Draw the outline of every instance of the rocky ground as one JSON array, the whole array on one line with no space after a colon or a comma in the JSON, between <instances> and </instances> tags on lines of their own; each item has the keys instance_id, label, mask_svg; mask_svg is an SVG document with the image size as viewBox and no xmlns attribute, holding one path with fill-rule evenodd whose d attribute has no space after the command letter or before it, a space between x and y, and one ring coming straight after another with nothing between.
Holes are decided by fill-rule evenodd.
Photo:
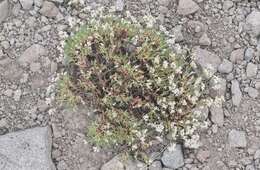
<instances>
[{"instance_id":1,"label":"rocky ground","mask_svg":"<svg viewBox=\"0 0 260 170\"><path fill-rule=\"evenodd\" d=\"M210 124L209 128L201 131L201 146L196 149L191 149L177 145L175 151L171 152L166 151L156 159L148 169L152 170L187 169L195 170L199 169L206 170L255 170L260 169L260 102L259 97L260 77L260 2L256 0L129 0L85 0L85 7L90 7L93 11L100 6L110 7L114 4L118 12L128 10L138 18L150 13L157 18L157 25L164 25L176 38L176 44L184 45L190 48L198 62L203 68L210 64L213 68L214 73L222 78L216 83L212 78L209 83L211 87L210 92L211 96L225 96L225 101L222 105L204 109L205 119ZM59 32L70 30L70 18L86 19L90 14L78 9L67 6L64 0L0 0L0 134L3 138L8 133L40 126L50 126L52 130L52 160L58 170L93 170L100 169L104 170L139 169L144 169L143 164L131 161L121 163L117 156L110 160L116 154L111 151L98 150L90 145L85 137L85 130L87 125L89 112L86 108L77 110L70 110L51 104L52 92L51 88L57 73L62 67L61 56L59 48L61 39ZM0 168L8 170L8 167L2 168L0 158ZM215 86L219 87L216 91Z\"/></svg>"}]
</instances>

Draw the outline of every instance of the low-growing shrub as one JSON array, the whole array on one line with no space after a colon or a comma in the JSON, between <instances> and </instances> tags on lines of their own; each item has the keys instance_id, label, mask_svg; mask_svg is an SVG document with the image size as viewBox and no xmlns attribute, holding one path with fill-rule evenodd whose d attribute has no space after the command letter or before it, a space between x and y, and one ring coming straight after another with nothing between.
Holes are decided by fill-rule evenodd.
<instances>
[{"instance_id":1,"label":"low-growing shrub","mask_svg":"<svg viewBox=\"0 0 260 170\"><path fill-rule=\"evenodd\" d=\"M88 135L93 143L100 146L109 146L122 145L133 151L144 151L153 145L154 140L162 142L169 133L173 141L183 136L192 134L196 126L197 121L193 109L204 99L203 94L205 86L190 55L176 55L167 43L167 37L161 32L157 30L143 27L125 20L114 17L104 17L98 21L90 23L84 26L66 41L65 52L66 73L61 79L59 96L64 101L66 101L75 106L81 103L88 103L90 99L94 102L95 113L98 117L88 129Z\"/></svg>"}]
</instances>

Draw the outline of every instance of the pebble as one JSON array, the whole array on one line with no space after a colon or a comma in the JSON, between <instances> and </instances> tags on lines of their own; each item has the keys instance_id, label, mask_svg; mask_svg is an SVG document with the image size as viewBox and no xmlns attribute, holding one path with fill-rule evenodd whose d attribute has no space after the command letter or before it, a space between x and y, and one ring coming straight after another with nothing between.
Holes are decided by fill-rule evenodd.
<instances>
[{"instance_id":1,"label":"pebble","mask_svg":"<svg viewBox=\"0 0 260 170\"><path fill-rule=\"evenodd\" d=\"M249 61L253 59L254 57L254 49L250 48L247 48L245 52L245 56L244 56L246 61Z\"/></svg>"},{"instance_id":2,"label":"pebble","mask_svg":"<svg viewBox=\"0 0 260 170\"><path fill-rule=\"evenodd\" d=\"M184 161L182 149L181 145L177 144L174 149L170 151L167 149L165 150L161 159L164 166L168 168L176 169L182 167L184 165Z\"/></svg>"},{"instance_id":3,"label":"pebble","mask_svg":"<svg viewBox=\"0 0 260 170\"><path fill-rule=\"evenodd\" d=\"M245 92L247 92L250 97L253 98L257 98L259 94L258 90L254 88L250 87L246 87L248 88L245 88Z\"/></svg>"},{"instance_id":4,"label":"pebble","mask_svg":"<svg viewBox=\"0 0 260 170\"><path fill-rule=\"evenodd\" d=\"M125 170L124 165L120 159L122 158L120 156L116 156L102 166L101 169L102 170Z\"/></svg>"},{"instance_id":5,"label":"pebble","mask_svg":"<svg viewBox=\"0 0 260 170\"><path fill-rule=\"evenodd\" d=\"M245 50L243 49L238 49L233 51L232 52L230 57L230 61L233 63L238 63L242 61L243 61L244 55Z\"/></svg>"},{"instance_id":6,"label":"pebble","mask_svg":"<svg viewBox=\"0 0 260 170\"><path fill-rule=\"evenodd\" d=\"M214 102L210 108L210 115L211 121L219 126L223 126L224 122L224 114L222 106L222 104L215 104Z\"/></svg>"},{"instance_id":7,"label":"pebble","mask_svg":"<svg viewBox=\"0 0 260 170\"><path fill-rule=\"evenodd\" d=\"M213 98L220 97L224 97L226 92L226 80L220 77L217 77L215 76L211 78L209 82L209 86L210 96Z\"/></svg>"},{"instance_id":8,"label":"pebble","mask_svg":"<svg viewBox=\"0 0 260 170\"><path fill-rule=\"evenodd\" d=\"M248 15L246 19L246 23L249 25L250 29L249 31L251 32L254 37L258 37L260 34L260 12L255 10L256 11L253 11Z\"/></svg>"},{"instance_id":9,"label":"pebble","mask_svg":"<svg viewBox=\"0 0 260 170\"><path fill-rule=\"evenodd\" d=\"M47 17L53 18L55 17L59 14L59 10L54 3L48 1L44 1L43 5L42 6L42 7L39 12L43 15Z\"/></svg>"},{"instance_id":10,"label":"pebble","mask_svg":"<svg viewBox=\"0 0 260 170\"><path fill-rule=\"evenodd\" d=\"M198 5L192 0L179 0L179 3L177 9L177 13L181 15L185 15L183 16L187 15L192 14L196 12L200 9Z\"/></svg>"},{"instance_id":11,"label":"pebble","mask_svg":"<svg viewBox=\"0 0 260 170\"><path fill-rule=\"evenodd\" d=\"M257 160L255 159L260 159L260 148L258 151L257 149L254 155L254 159Z\"/></svg>"},{"instance_id":12,"label":"pebble","mask_svg":"<svg viewBox=\"0 0 260 170\"><path fill-rule=\"evenodd\" d=\"M9 1L7 0L2 0L4 1L0 1L0 24L8 17L9 13Z\"/></svg>"},{"instance_id":13,"label":"pebble","mask_svg":"<svg viewBox=\"0 0 260 170\"><path fill-rule=\"evenodd\" d=\"M210 151L208 150L200 149L197 154L196 157L201 163L202 163L206 162L209 157L210 157Z\"/></svg>"},{"instance_id":14,"label":"pebble","mask_svg":"<svg viewBox=\"0 0 260 170\"><path fill-rule=\"evenodd\" d=\"M156 161L154 162L149 166L149 170L162 170L162 165L160 161Z\"/></svg>"},{"instance_id":15,"label":"pebble","mask_svg":"<svg viewBox=\"0 0 260 170\"><path fill-rule=\"evenodd\" d=\"M204 33L199 40L199 44L204 46L208 46L211 45L211 41L207 34L205 33Z\"/></svg>"},{"instance_id":16,"label":"pebble","mask_svg":"<svg viewBox=\"0 0 260 170\"><path fill-rule=\"evenodd\" d=\"M235 130L234 129L230 131L228 136L228 140L231 147L241 148L245 148L247 146L246 133L243 131L241 131Z\"/></svg>"},{"instance_id":17,"label":"pebble","mask_svg":"<svg viewBox=\"0 0 260 170\"><path fill-rule=\"evenodd\" d=\"M176 43L180 42L184 40L184 37L182 33L182 27L183 26L179 25L175 27L174 26L173 32L172 30L175 40L175 42L178 42Z\"/></svg>"},{"instance_id":18,"label":"pebble","mask_svg":"<svg viewBox=\"0 0 260 170\"><path fill-rule=\"evenodd\" d=\"M34 0L19 0L21 5L23 9L28 10L32 8L34 2L32 1Z\"/></svg>"},{"instance_id":19,"label":"pebble","mask_svg":"<svg viewBox=\"0 0 260 170\"><path fill-rule=\"evenodd\" d=\"M238 107L240 104L242 97L242 91L241 93L239 82L236 80L232 80L231 84L231 88L232 98L233 105Z\"/></svg>"},{"instance_id":20,"label":"pebble","mask_svg":"<svg viewBox=\"0 0 260 170\"><path fill-rule=\"evenodd\" d=\"M124 10L124 0L116 0L115 4L116 10L117 11L121 12L122 11Z\"/></svg>"},{"instance_id":21,"label":"pebble","mask_svg":"<svg viewBox=\"0 0 260 170\"><path fill-rule=\"evenodd\" d=\"M220 73L225 73L226 74L231 73L233 69L233 65L232 62L228 61L230 60L224 59L223 59L222 63L219 65L218 70Z\"/></svg>"},{"instance_id":22,"label":"pebble","mask_svg":"<svg viewBox=\"0 0 260 170\"><path fill-rule=\"evenodd\" d=\"M246 70L247 77L250 78L255 77L257 74L257 69L258 69L256 64L250 63L248 63Z\"/></svg>"},{"instance_id":23,"label":"pebble","mask_svg":"<svg viewBox=\"0 0 260 170\"><path fill-rule=\"evenodd\" d=\"M201 48L197 47L193 50L193 55L195 59L195 62L204 69L206 78L209 78L213 76L217 71L218 67L221 63L221 60L219 56L213 53Z\"/></svg>"},{"instance_id":24,"label":"pebble","mask_svg":"<svg viewBox=\"0 0 260 170\"><path fill-rule=\"evenodd\" d=\"M26 65L31 63L39 59L41 55L42 56L47 54L47 53L46 49L41 45L37 44L35 44L25 50L18 60L18 61L21 65L26 66Z\"/></svg>"},{"instance_id":25,"label":"pebble","mask_svg":"<svg viewBox=\"0 0 260 170\"><path fill-rule=\"evenodd\" d=\"M233 7L234 3L232 1L228 0L226 0L225 2L224 0L223 6L223 10L227 11L228 10Z\"/></svg>"}]
</instances>

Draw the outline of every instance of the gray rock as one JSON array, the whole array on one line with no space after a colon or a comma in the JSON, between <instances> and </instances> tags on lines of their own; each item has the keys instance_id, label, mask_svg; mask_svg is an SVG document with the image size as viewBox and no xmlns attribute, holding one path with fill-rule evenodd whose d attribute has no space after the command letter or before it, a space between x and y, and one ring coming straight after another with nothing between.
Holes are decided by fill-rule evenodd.
<instances>
[{"instance_id":1,"label":"gray rock","mask_svg":"<svg viewBox=\"0 0 260 170\"><path fill-rule=\"evenodd\" d=\"M149 170L162 170L162 165L160 161L155 161L149 166Z\"/></svg>"},{"instance_id":2,"label":"gray rock","mask_svg":"<svg viewBox=\"0 0 260 170\"><path fill-rule=\"evenodd\" d=\"M9 1L7 0L2 0L4 1L0 1L0 24L2 22L8 17L9 13Z\"/></svg>"},{"instance_id":3,"label":"gray rock","mask_svg":"<svg viewBox=\"0 0 260 170\"><path fill-rule=\"evenodd\" d=\"M0 137L0 169L4 169L9 170L13 169L26 170L54 170L55 168L51 158L51 133L49 128L45 127L38 127L36 128L30 129L22 131L11 133L1 136Z\"/></svg>"},{"instance_id":4,"label":"gray rock","mask_svg":"<svg viewBox=\"0 0 260 170\"><path fill-rule=\"evenodd\" d=\"M38 60L40 57L41 56L46 55L47 53L46 49L42 46L38 44L35 44L25 50L18 60L19 64L24 65L22 66L26 66L28 64L33 63L33 62Z\"/></svg>"},{"instance_id":5,"label":"gray rock","mask_svg":"<svg viewBox=\"0 0 260 170\"><path fill-rule=\"evenodd\" d=\"M53 18L57 16L59 14L59 10L54 3L48 1L44 1L43 5L39 12L43 15L47 17Z\"/></svg>"},{"instance_id":6,"label":"gray rock","mask_svg":"<svg viewBox=\"0 0 260 170\"><path fill-rule=\"evenodd\" d=\"M195 59L195 62L203 69L206 74L205 73L206 78L209 78L217 72L217 69L221 62L221 60L218 56L213 53L210 52L204 49L202 49L198 47L196 47L193 51L193 55Z\"/></svg>"},{"instance_id":7,"label":"gray rock","mask_svg":"<svg viewBox=\"0 0 260 170\"><path fill-rule=\"evenodd\" d=\"M179 0L178 8L177 9L177 13L181 15L187 15L192 14L196 12L200 9L198 5L192 0Z\"/></svg>"},{"instance_id":8,"label":"gray rock","mask_svg":"<svg viewBox=\"0 0 260 170\"><path fill-rule=\"evenodd\" d=\"M218 97L222 97L223 95L223 98L226 92L226 80L222 78L218 77L215 77L215 76L211 78L209 82L209 85L210 89L209 87L210 92L210 96L213 98Z\"/></svg>"},{"instance_id":9,"label":"gray rock","mask_svg":"<svg viewBox=\"0 0 260 170\"><path fill-rule=\"evenodd\" d=\"M115 5L116 11L123 11L124 9L124 0L116 0Z\"/></svg>"},{"instance_id":10,"label":"gray rock","mask_svg":"<svg viewBox=\"0 0 260 170\"><path fill-rule=\"evenodd\" d=\"M256 170L254 166L255 165L247 165L245 169L246 170Z\"/></svg>"},{"instance_id":11,"label":"gray rock","mask_svg":"<svg viewBox=\"0 0 260 170\"><path fill-rule=\"evenodd\" d=\"M170 5L170 0L161 0L157 2L160 3L158 4L166 7L168 7L169 3Z\"/></svg>"},{"instance_id":12,"label":"gray rock","mask_svg":"<svg viewBox=\"0 0 260 170\"><path fill-rule=\"evenodd\" d=\"M184 161L182 149L181 145L176 145L173 151L169 151L168 149L165 150L161 159L164 166L168 168L176 169L182 167L184 165Z\"/></svg>"},{"instance_id":13,"label":"gray rock","mask_svg":"<svg viewBox=\"0 0 260 170\"><path fill-rule=\"evenodd\" d=\"M41 7L43 3L43 0L34 0L34 5L38 7Z\"/></svg>"},{"instance_id":14,"label":"gray rock","mask_svg":"<svg viewBox=\"0 0 260 170\"><path fill-rule=\"evenodd\" d=\"M230 61L234 63L238 63L242 61L244 57L244 54L245 50L241 48L233 51L232 52L230 57Z\"/></svg>"},{"instance_id":15,"label":"gray rock","mask_svg":"<svg viewBox=\"0 0 260 170\"><path fill-rule=\"evenodd\" d=\"M232 80L231 84L231 88L232 98L233 105L238 107L240 104L242 97L242 93L240 89L239 82L236 80Z\"/></svg>"},{"instance_id":16,"label":"gray rock","mask_svg":"<svg viewBox=\"0 0 260 170\"><path fill-rule=\"evenodd\" d=\"M254 57L254 49L250 48L247 48L245 52L245 56L244 57L246 61L249 61L253 59Z\"/></svg>"},{"instance_id":17,"label":"gray rock","mask_svg":"<svg viewBox=\"0 0 260 170\"><path fill-rule=\"evenodd\" d=\"M211 45L211 41L207 34L205 33L204 33L199 40L199 44L204 46L208 46Z\"/></svg>"},{"instance_id":18,"label":"gray rock","mask_svg":"<svg viewBox=\"0 0 260 170\"><path fill-rule=\"evenodd\" d=\"M258 11L254 11L252 12L248 15L246 19L246 23L248 24L250 28L250 32L256 37L258 37L260 34L260 12Z\"/></svg>"},{"instance_id":19,"label":"gray rock","mask_svg":"<svg viewBox=\"0 0 260 170\"><path fill-rule=\"evenodd\" d=\"M250 87L246 87L248 88L245 88L245 92L247 92L250 97L253 98L257 98L259 94L258 90L254 88Z\"/></svg>"},{"instance_id":20,"label":"gray rock","mask_svg":"<svg viewBox=\"0 0 260 170\"><path fill-rule=\"evenodd\" d=\"M223 59L222 63L219 65L218 70L220 73L225 73L226 74L231 73L233 69L233 65L232 62L228 61L230 60L224 59Z\"/></svg>"},{"instance_id":21,"label":"gray rock","mask_svg":"<svg viewBox=\"0 0 260 170\"><path fill-rule=\"evenodd\" d=\"M32 8L34 1L32 0L19 0L21 5L23 9L28 10Z\"/></svg>"},{"instance_id":22,"label":"gray rock","mask_svg":"<svg viewBox=\"0 0 260 170\"><path fill-rule=\"evenodd\" d=\"M147 165L144 163L139 161L133 160L130 158L125 161L124 162L125 170L147 170Z\"/></svg>"},{"instance_id":23,"label":"gray rock","mask_svg":"<svg viewBox=\"0 0 260 170\"><path fill-rule=\"evenodd\" d=\"M102 166L101 169L102 170L125 170L124 165L121 160L121 157L119 156L117 156L113 158Z\"/></svg>"},{"instance_id":24,"label":"gray rock","mask_svg":"<svg viewBox=\"0 0 260 170\"><path fill-rule=\"evenodd\" d=\"M228 0L227 0L225 1L224 1L223 5L223 9L226 11L233 7L234 3L232 1Z\"/></svg>"},{"instance_id":25,"label":"gray rock","mask_svg":"<svg viewBox=\"0 0 260 170\"><path fill-rule=\"evenodd\" d=\"M246 133L243 131L241 131L235 130L234 129L230 131L228 136L228 140L231 147L241 148L245 148L247 146Z\"/></svg>"},{"instance_id":26,"label":"gray rock","mask_svg":"<svg viewBox=\"0 0 260 170\"><path fill-rule=\"evenodd\" d=\"M250 63L248 63L246 70L247 77L250 78L255 77L257 74L257 69L258 69L256 64Z\"/></svg>"},{"instance_id":27,"label":"gray rock","mask_svg":"<svg viewBox=\"0 0 260 170\"><path fill-rule=\"evenodd\" d=\"M254 159L257 160L255 159L260 159L260 149L256 150L256 151L254 155Z\"/></svg>"},{"instance_id":28,"label":"gray rock","mask_svg":"<svg viewBox=\"0 0 260 170\"><path fill-rule=\"evenodd\" d=\"M184 38L182 32L182 27L183 26L179 25L175 27L174 26L173 33L175 40L175 42L180 42L184 40Z\"/></svg>"},{"instance_id":29,"label":"gray rock","mask_svg":"<svg viewBox=\"0 0 260 170\"><path fill-rule=\"evenodd\" d=\"M199 106L198 106L195 108L193 110L194 113L199 113L199 117L198 118L199 120L204 121L208 118L209 112L209 108L207 106L201 105Z\"/></svg>"},{"instance_id":30,"label":"gray rock","mask_svg":"<svg viewBox=\"0 0 260 170\"><path fill-rule=\"evenodd\" d=\"M207 150L200 149L197 154L196 157L201 163L206 162L206 161L210 156L210 152L211 151Z\"/></svg>"},{"instance_id":31,"label":"gray rock","mask_svg":"<svg viewBox=\"0 0 260 170\"><path fill-rule=\"evenodd\" d=\"M224 114L222 106L222 104L212 104L212 106L210 108L210 118L212 122L219 126L223 126L224 122Z\"/></svg>"}]
</instances>

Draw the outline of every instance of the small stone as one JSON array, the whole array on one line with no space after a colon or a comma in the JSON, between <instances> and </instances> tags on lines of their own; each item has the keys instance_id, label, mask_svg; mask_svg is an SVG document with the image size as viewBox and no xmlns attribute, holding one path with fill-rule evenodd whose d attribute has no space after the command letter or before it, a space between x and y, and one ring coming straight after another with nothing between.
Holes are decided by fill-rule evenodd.
<instances>
[{"instance_id":1,"label":"small stone","mask_svg":"<svg viewBox=\"0 0 260 170\"><path fill-rule=\"evenodd\" d=\"M130 158L125 161L124 162L125 170L147 170L147 167L145 163L135 160L133 160Z\"/></svg>"},{"instance_id":2,"label":"small stone","mask_svg":"<svg viewBox=\"0 0 260 170\"><path fill-rule=\"evenodd\" d=\"M232 52L230 57L230 61L233 63L238 63L242 61L243 61L244 55L245 50L243 49L238 49L233 51Z\"/></svg>"},{"instance_id":3,"label":"small stone","mask_svg":"<svg viewBox=\"0 0 260 170\"><path fill-rule=\"evenodd\" d=\"M124 10L124 0L116 0L115 7L116 7L116 11L119 11L120 12Z\"/></svg>"},{"instance_id":4,"label":"small stone","mask_svg":"<svg viewBox=\"0 0 260 170\"><path fill-rule=\"evenodd\" d=\"M260 12L258 11L253 11L247 16L246 21L246 22L249 26L250 28L249 32L250 31L254 37L258 37L260 34Z\"/></svg>"},{"instance_id":5,"label":"small stone","mask_svg":"<svg viewBox=\"0 0 260 170\"><path fill-rule=\"evenodd\" d=\"M196 157L201 163L207 162L206 161L210 156L210 151L206 150L200 149L197 154Z\"/></svg>"},{"instance_id":6,"label":"small stone","mask_svg":"<svg viewBox=\"0 0 260 170\"><path fill-rule=\"evenodd\" d=\"M43 2L43 0L34 0L34 2L35 6L40 7L42 6Z\"/></svg>"},{"instance_id":7,"label":"small stone","mask_svg":"<svg viewBox=\"0 0 260 170\"><path fill-rule=\"evenodd\" d=\"M246 133L243 131L241 131L235 130L234 129L230 131L228 136L228 140L231 147L241 148L245 148L247 146Z\"/></svg>"},{"instance_id":8,"label":"small stone","mask_svg":"<svg viewBox=\"0 0 260 170\"><path fill-rule=\"evenodd\" d=\"M256 170L254 166L255 165L247 165L245 169L246 170Z\"/></svg>"},{"instance_id":9,"label":"small stone","mask_svg":"<svg viewBox=\"0 0 260 170\"><path fill-rule=\"evenodd\" d=\"M226 11L233 7L233 5L234 5L232 1L228 0L224 1L223 5L223 9Z\"/></svg>"},{"instance_id":10,"label":"small stone","mask_svg":"<svg viewBox=\"0 0 260 170\"><path fill-rule=\"evenodd\" d=\"M169 3L170 5L170 0L161 0L157 2L160 3L158 4L166 7L168 7Z\"/></svg>"},{"instance_id":11,"label":"small stone","mask_svg":"<svg viewBox=\"0 0 260 170\"><path fill-rule=\"evenodd\" d=\"M208 46L211 45L211 41L207 34L205 33L204 33L199 40L199 44L204 46Z\"/></svg>"},{"instance_id":12,"label":"small stone","mask_svg":"<svg viewBox=\"0 0 260 170\"><path fill-rule=\"evenodd\" d=\"M26 65L31 63L37 60L42 56L47 54L46 49L42 46L38 44L35 44L33 45L24 51L24 53L20 56L22 57L18 58L18 61L21 65L26 66Z\"/></svg>"},{"instance_id":13,"label":"small stone","mask_svg":"<svg viewBox=\"0 0 260 170\"><path fill-rule=\"evenodd\" d=\"M242 93L240 89L239 82L236 80L232 80L231 84L231 88L232 98L233 105L238 107L240 104L242 97Z\"/></svg>"},{"instance_id":14,"label":"small stone","mask_svg":"<svg viewBox=\"0 0 260 170\"><path fill-rule=\"evenodd\" d=\"M164 166L168 168L176 169L182 167L184 164L183 152L182 151L181 145L176 145L174 149L172 150L167 149L165 150L161 159Z\"/></svg>"},{"instance_id":15,"label":"small stone","mask_svg":"<svg viewBox=\"0 0 260 170\"><path fill-rule=\"evenodd\" d=\"M220 57L215 54L208 51L204 49L202 49L198 47L196 47L193 51L193 55L195 59L195 61L203 70L205 74L206 78L209 78L213 76L217 71L218 66L221 64L221 60Z\"/></svg>"},{"instance_id":16,"label":"small stone","mask_svg":"<svg viewBox=\"0 0 260 170\"><path fill-rule=\"evenodd\" d=\"M255 159L260 159L260 149L256 151L254 155L254 159L257 160Z\"/></svg>"},{"instance_id":17,"label":"small stone","mask_svg":"<svg viewBox=\"0 0 260 170\"><path fill-rule=\"evenodd\" d=\"M39 169L54 170L55 168L51 158L51 132L49 128L45 127L37 127L35 128L26 130L7 134L0 137L0 151L1 155L0 160L0 169L4 169L9 170L13 169L28 170Z\"/></svg>"},{"instance_id":18,"label":"small stone","mask_svg":"<svg viewBox=\"0 0 260 170\"><path fill-rule=\"evenodd\" d=\"M247 92L250 97L253 98L257 98L259 94L258 90L254 88L250 87L246 87L248 88L245 88L245 92Z\"/></svg>"},{"instance_id":19,"label":"small stone","mask_svg":"<svg viewBox=\"0 0 260 170\"><path fill-rule=\"evenodd\" d=\"M187 15L192 14L196 12L200 9L198 5L192 0L179 0L178 8L177 9L177 13L181 15Z\"/></svg>"},{"instance_id":20,"label":"small stone","mask_svg":"<svg viewBox=\"0 0 260 170\"><path fill-rule=\"evenodd\" d=\"M207 106L201 105L199 106L198 106L195 108L193 110L194 113L198 113L199 117L199 120L204 121L208 118L209 112L209 110Z\"/></svg>"},{"instance_id":21,"label":"small stone","mask_svg":"<svg viewBox=\"0 0 260 170\"><path fill-rule=\"evenodd\" d=\"M183 26L179 25L175 27L174 26L173 33L175 39L175 43L176 41L177 43L183 41L184 39L182 32L182 27Z\"/></svg>"},{"instance_id":22,"label":"small stone","mask_svg":"<svg viewBox=\"0 0 260 170\"><path fill-rule=\"evenodd\" d=\"M257 69L258 69L256 64L250 63L248 63L246 70L247 77L250 78L255 77L257 74Z\"/></svg>"},{"instance_id":23,"label":"small stone","mask_svg":"<svg viewBox=\"0 0 260 170\"><path fill-rule=\"evenodd\" d=\"M209 82L209 86L210 96L213 98L220 97L224 97L224 96L226 92L226 80L222 78L218 77L215 77L215 76L211 78Z\"/></svg>"},{"instance_id":24,"label":"small stone","mask_svg":"<svg viewBox=\"0 0 260 170\"><path fill-rule=\"evenodd\" d=\"M2 22L8 17L9 13L9 1L7 0L4 0L0 1L0 24Z\"/></svg>"},{"instance_id":25,"label":"small stone","mask_svg":"<svg viewBox=\"0 0 260 170\"><path fill-rule=\"evenodd\" d=\"M43 5L39 12L43 15L47 17L53 18L57 16L59 14L59 10L54 3L48 1L44 1Z\"/></svg>"},{"instance_id":26,"label":"small stone","mask_svg":"<svg viewBox=\"0 0 260 170\"><path fill-rule=\"evenodd\" d=\"M33 4L33 0L19 0L21 5L23 9L28 10L32 8Z\"/></svg>"},{"instance_id":27,"label":"small stone","mask_svg":"<svg viewBox=\"0 0 260 170\"><path fill-rule=\"evenodd\" d=\"M249 61L253 59L254 57L254 49L250 48L247 48L245 52L245 56L244 56L246 61Z\"/></svg>"},{"instance_id":28,"label":"small stone","mask_svg":"<svg viewBox=\"0 0 260 170\"><path fill-rule=\"evenodd\" d=\"M119 156L117 156L113 158L102 166L101 169L102 170L125 170L124 165L121 160L121 157Z\"/></svg>"},{"instance_id":29,"label":"small stone","mask_svg":"<svg viewBox=\"0 0 260 170\"><path fill-rule=\"evenodd\" d=\"M162 165L160 161L155 161L149 166L149 170L162 170Z\"/></svg>"},{"instance_id":30,"label":"small stone","mask_svg":"<svg viewBox=\"0 0 260 170\"><path fill-rule=\"evenodd\" d=\"M220 73L225 73L226 74L231 73L233 69L233 65L232 62L228 61L230 60L224 59L223 59L222 63L219 65L218 70Z\"/></svg>"},{"instance_id":31,"label":"small stone","mask_svg":"<svg viewBox=\"0 0 260 170\"><path fill-rule=\"evenodd\" d=\"M219 126L223 126L224 122L224 114L222 106L222 104L218 104L214 103L210 108L210 115L211 121Z\"/></svg>"}]
</instances>

